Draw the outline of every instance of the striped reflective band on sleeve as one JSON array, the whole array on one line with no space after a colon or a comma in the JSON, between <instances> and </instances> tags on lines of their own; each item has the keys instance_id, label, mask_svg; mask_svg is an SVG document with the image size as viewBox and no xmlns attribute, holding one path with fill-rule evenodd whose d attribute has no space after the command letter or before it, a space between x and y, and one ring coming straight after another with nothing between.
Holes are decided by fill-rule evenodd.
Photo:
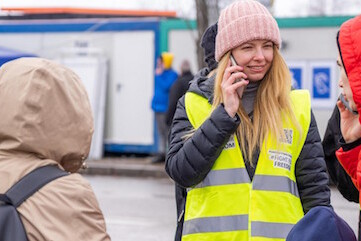
<instances>
[{"instance_id":1,"label":"striped reflective band on sleeve","mask_svg":"<svg viewBox=\"0 0 361 241\"><path fill-rule=\"evenodd\" d=\"M262 175L256 175L253 181L253 189L256 190L278 191L283 192L287 192L297 197L299 197L299 195L297 185L295 182L287 177L283 176Z\"/></svg>"},{"instance_id":2,"label":"striped reflective band on sleeve","mask_svg":"<svg viewBox=\"0 0 361 241\"><path fill-rule=\"evenodd\" d=\"M225 185L230 184L250 183L249 175L248 174L246 169L244 168L236 168L232 169L212 170L211 170L202 182L195 186L194 188L199 188L211 186Z\"/></svg>"},{"instance_id":3,"label":"striped reflective band on sleeve","mask_svg":"<svg viewBox=\"0 0 361 241\"><path fill-rule=\"evenodd\" d=\"M254 237L259 237L276 238L285 239L290 231L294 225L295 224L283 223L278 223L258 222L252 222L251 225L251 236Z\"/></svg>"},{"instance_id":4,"label":"striped reflective band on sleeve","mask_svg":"<svg viewBox=\"0 0 361 241\"><path fill-rule=\"evenodd\" d=\"M233 216L213 217L198 218L189 220L184 222L183 230L182 235L185 235L199 233L215 232L238 231L243 231L248 230L248 215L237 215Z\"/></svg>"}]
</instances>

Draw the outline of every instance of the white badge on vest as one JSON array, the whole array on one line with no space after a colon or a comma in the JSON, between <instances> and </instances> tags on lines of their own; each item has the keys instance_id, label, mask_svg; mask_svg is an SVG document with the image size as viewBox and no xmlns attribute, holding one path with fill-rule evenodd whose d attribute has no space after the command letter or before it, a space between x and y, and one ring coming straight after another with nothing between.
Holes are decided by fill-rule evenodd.
<instances>
[{"instance_id":1,"label":"white badge on vest","mask_svg":"<svg viewBox=\"0 0 361 241\"><path fill-rule=\"evenodd\" d=\"M272 162L273 160L273 167L275 168L279 168L284 169L290 171L292 162L292 155L288 153L274 150L269 150L268 152L269 158Z\"/></svg>"},{"instance_id":2,"label":"white badge on vest","mask_svg":"<svg viewBox=\"0 0 361 241\"><path fill-rule=\"evenodd\" d=\"M230 149L236 148L235 147L235 145L234 134L232 134L229 139L228 141L225 145L223 149L225 150Z\"/></svg>"},{"instance_id":3,"label":"white badge on vest","mask_svg":"<svg viewBox=\"0 0 361 241\"><path fill-rule=\"evenodd\" d=\"M293 142L293 129L283 129L284 131L284 137L281 138L281 142L283 143L290 144L290 146Z\"/></svg>"}]
</instances>

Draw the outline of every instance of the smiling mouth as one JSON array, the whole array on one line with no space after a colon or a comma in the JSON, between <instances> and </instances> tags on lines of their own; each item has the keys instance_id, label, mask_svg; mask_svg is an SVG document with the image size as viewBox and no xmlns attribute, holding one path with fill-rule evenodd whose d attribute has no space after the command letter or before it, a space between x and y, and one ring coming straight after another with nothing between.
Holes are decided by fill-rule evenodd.
<instances>
[{"instance_id":1,"label":"smiling mouth","mask_svg":"<svg viewBox=\"0 0 361 241\"><path fill-rule=\"evenodd\" d=\"M264 68L264 66L249 66L249 67L252 71L259 72L263 70Z\"/></svg>"}]
</instances>

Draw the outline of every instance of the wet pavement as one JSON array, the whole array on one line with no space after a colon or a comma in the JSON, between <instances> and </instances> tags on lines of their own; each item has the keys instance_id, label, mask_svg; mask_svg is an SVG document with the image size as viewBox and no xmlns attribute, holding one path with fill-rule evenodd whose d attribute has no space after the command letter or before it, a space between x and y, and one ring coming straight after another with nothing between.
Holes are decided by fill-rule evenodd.
<instances>
[{"instance_id":1,"label":"wet pavement","mask_svg":"<svg viewBox=\"0 0 361 241\"><path fill-rule=\"evenodd\" d=\"M174 238L174 234L176 226L176 209L174 197L174 186L170 178L138 177L100 176L92 176L86 175L85 178L89 180L95 192L106 220L108 232L111 236L113 241L172 241ZM337 214L343 218L352 228L356 233L357 230L359 208L357 203L351 203L344 199L336 189L332 187L331 201Z\"/></svg>"}]
</instances>

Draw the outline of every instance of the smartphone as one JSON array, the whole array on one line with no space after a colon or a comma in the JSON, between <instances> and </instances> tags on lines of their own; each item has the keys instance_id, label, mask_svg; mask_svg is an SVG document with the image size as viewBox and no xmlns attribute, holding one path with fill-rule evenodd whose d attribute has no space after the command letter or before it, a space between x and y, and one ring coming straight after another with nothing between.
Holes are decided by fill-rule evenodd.
<instances>
[{"instance_id":1,"label":"smartphone","mask_svg":"<svg viewBox=\"0 0 361 241\"><path fill-rule=\"evenodd\" d=\"M237 64L233 56L232 55L231 53L230 58L232 67L233 66L237 66ZM236 79L235 83L236 82L239 82L240 80L241 79Z\"/></svg>"},{"instance_id":2,"label":"smartphone","mask_svg":"<svg viewBox=\"0 0 361 241\"><path fill-rule=\"evenodd\" d=\"M231 53L230 58L232 66L237 66L237 64L233 56L232 55Z\"/></svg>"},{"instance_id":3,"label":"smartphone","mask_svg":"<svg viewBox=\"0 0 361 241\"><path fill-rule=\"evenodd\" d=\"M237 90L237 93L240 99L242 99L244 88L245 90L245 86L241 86L243 87L239 87ZM237 64L233 56L232 55L231 53L230 58L232 67L233 66L237 66ZM245 79L236 79L235 83L236 82L238 82Z\"/></svg>"},{"instance_id":4,"label":"smartphone","mask_svg":"<svg viewBox=\"0 0 361 241\"><path fill-rule=\"evenodd\" d=\"M339 98L347 109L352 113L356 115L358 114L358 112L354 110L353 111L349 105L349 102L347 101L346 100L342 94L339 96Z\"/></svg>"}]
</instances>

